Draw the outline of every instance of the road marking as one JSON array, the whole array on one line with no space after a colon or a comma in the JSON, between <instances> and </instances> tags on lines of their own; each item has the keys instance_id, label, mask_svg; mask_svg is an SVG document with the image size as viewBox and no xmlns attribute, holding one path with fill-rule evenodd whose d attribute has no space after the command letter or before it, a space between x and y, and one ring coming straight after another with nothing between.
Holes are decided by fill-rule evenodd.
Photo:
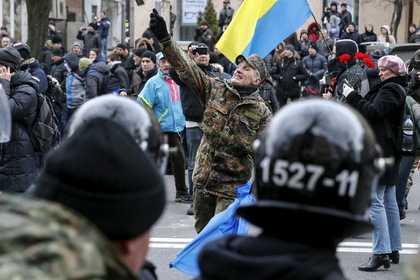
<instances>
[{"instance_id":1,"label":"road marking","mask_svg":"<svg viewBox=\"0 0 420 280\"><path fill-rule=\"evenodd\" d=\"M161 238L151 237L149 247L152 248L182 249L189 243L194 239L190 238ZM344 253L372 253L372 242L341 242L337 248L337 252ZM419 244L402 243L402 249L399 254L408 254L410 255L418 253L419 248L420 248Z\"/></svg>"}]
</instances>

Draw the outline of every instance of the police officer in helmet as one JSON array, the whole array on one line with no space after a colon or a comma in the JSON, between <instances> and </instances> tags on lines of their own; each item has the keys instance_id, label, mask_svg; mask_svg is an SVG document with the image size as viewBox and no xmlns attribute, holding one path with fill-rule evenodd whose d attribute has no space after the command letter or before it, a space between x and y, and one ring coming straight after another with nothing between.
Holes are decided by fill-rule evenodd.
<instances>
[{"instance_id":1,"label":"police officer in helmet","mask_svg":"<svg viewBox=\"0 0 420 280\"><path fill-rule=\"evenodd\" d=\"M329 101L312 99L289 104L276 114L260 138L254 142L255 164L255 178L253 189L256 199L256 204L239 208L236 213L262 229L257 237L245 236L227 236L207 244L202 250L198 260L201 272L200 279L242 279L294 279L345 279L335 255L337 246L344 238L372 230L367 214L371 197L378 175L384 166L385 160L380 157L380 148L376 145L375 137L367 123L357 112L344 105Z\"/></svg>"}]
</instances>

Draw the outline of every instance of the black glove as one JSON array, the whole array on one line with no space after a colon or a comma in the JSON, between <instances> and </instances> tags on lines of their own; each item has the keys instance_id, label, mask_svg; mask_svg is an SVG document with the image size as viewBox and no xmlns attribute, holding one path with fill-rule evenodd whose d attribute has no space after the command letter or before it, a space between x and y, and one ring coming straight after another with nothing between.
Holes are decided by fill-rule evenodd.
<instances>
[{"instance_id":1,"label":"black glove","mask_svg":"<svg viewBox=\"0 0 420 280\"><path fill-rule=\"evenodd\" d=\"M153 9L153 13L150 14L150 20L149 25L150 29L154 34L158 40L165 39L165 38L169 37L169 33L168 33L165 20L159 15L156 9Z\"/></svg>"}]
</instances>

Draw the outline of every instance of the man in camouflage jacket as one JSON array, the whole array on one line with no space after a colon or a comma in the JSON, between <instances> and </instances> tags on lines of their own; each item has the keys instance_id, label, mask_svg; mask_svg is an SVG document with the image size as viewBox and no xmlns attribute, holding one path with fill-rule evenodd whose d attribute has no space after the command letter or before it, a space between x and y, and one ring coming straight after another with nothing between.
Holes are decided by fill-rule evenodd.
<instances>
[{"instance_id":1,"label":"man in camouflage jacket","mask_svg":"<svg viewBox=\"0 0 420 280\"><path fill-rule=\"evenodd\" d=\"M117 279L136 280L137 278L124 262L113 245L95 226L80 215L68 208L52 202L27 198L21 195L0 194L0 203L1 220L0 227L0 256L2 260L0 264L0 279L14 279L18 280L31 279L37 280L52 279Z\"/></svg>"},{"instance_id":2,"label":"man in camouflage jacket","mask_svg":"<svg viewBox=\"0 0 420 280\"><path fill-rule=\"evenodd\" d=\"M259 95L258 86L265 79L267 72L262 58L257 55L252 55L248 57L238 56L236 60L238 66L231 80L219 80L210 77L203 72L174 41L167 32L166 23L155 9L151 15L150 28L159 40L163 48L165 55L184 83L188 85L199 98L204 108L204 115L200 126L203 131L203 137L196 157L193 175L193 181L195 189L194 199L195 209L195 231L200 232L214 215L226 209L234 200L236 196L236 188L244 184L251 178L253 165L252 152L252 144L259 133L266 127L272 116L271 110Z\"/></svg>"}]
</instances>

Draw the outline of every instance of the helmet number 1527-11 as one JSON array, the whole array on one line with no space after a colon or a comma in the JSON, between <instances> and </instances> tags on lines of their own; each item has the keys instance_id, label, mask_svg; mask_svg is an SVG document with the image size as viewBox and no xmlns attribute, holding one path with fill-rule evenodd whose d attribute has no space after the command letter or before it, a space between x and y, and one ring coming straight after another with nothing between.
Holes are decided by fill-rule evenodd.
<instances>
[{"instance_id":1,"label":"helmet number 1527-11","mask_svg":"<svg viewBox=\"0 0 420 280\"><path fill-rule=\"evenodd\" d=\"M350 171L345 169L343 170L333 178L323 177L325 170L324 166L311 164L304 164L300 162L290 162L285 160L277 159L274 164L272 171L270 172L271 157L265 157L260 164L262 171L262 180L265 184L271 181L278 186L301 190L305 188L308 191L314 191L315 187L320 183L320 185L326 188L332 188L338 185L338 196L345 196L354 197L356 193L359 174L357 170ZM318 182L321 178L323 179L319 182Z\"/></svg>"}]
</instances>

